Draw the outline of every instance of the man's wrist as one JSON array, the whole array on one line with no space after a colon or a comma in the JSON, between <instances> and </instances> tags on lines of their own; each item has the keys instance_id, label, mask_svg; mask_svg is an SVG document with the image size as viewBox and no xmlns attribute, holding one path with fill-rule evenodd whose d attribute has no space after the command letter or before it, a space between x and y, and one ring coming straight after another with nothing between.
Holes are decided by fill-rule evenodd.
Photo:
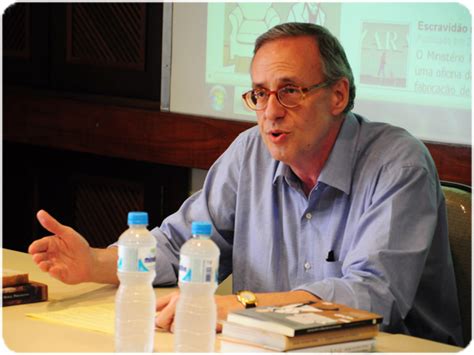
<instances>
[{"instance_id":1,"label":"man's wrist","mask_svg":"<svg viewBox=\"0 0 474 355\"><path fill-rule=\"evenodd\" d=\"M119 284L117 273L118 247L110 247L105 249L95 248L91 248L91 256L92 260L90 270L89 268L90 275L89 277L91 282L104 283Z\"/></svg>"},{"instance_id":2,"label":"man's wrist","mask_svg":"<svg viewBox=\"0 0 474 355\"><path fill-rule=\"evenodd\" d=\"M245 308L253 308L257 306L258 305L257 296L252 291L246 290L241 290L236 293L236 296L239 303Z\"/></svg>"},{"instance_id":3,"label":"man's wrist","mask_svg":"<svg viewBox=\"0 0 474 355\"><path fill-rule=\"evenodd\" d=\"M290 304L297 303L303 303L314 302L320 300L320 298L309 292L304 290L296 290L292 291L281 292L267 293L257 293L256 296L258 299L258 306L273 306Z\"/></svg>"}]
</instances>

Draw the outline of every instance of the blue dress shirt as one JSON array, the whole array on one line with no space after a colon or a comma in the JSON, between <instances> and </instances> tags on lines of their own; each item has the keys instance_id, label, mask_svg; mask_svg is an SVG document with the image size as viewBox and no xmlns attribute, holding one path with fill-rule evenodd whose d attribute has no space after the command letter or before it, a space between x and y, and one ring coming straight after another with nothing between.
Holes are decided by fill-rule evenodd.
<instances>
[{"instance_id":1,"label":"blue dress shirt","mask_svg":"<svg viewBox=\"0 0 474 355\"><path fill-rule=\"evenodd\" d=\"M190 197L177 212L164 220L162 226L152 230L158 241L156 285L176 284L180 247L189 238L192 220L207 220L213 223L213 239L221 250L219 277L221 282L232 272L234 291L247 289L258 292L305 290L324 299L375 312L384 316L382 330L409 334L455 344L461 344L461 323L453 268L448 239L445 204L434 164L425 146L402 129L381 123L370 122L349 112L345 119L334 146L315 186L307 197L303 191L299 180L287 165L272 158L260 136L258 128L254 127L242 133L212 166L201 190Z\"/></svg>"}]
</instances>

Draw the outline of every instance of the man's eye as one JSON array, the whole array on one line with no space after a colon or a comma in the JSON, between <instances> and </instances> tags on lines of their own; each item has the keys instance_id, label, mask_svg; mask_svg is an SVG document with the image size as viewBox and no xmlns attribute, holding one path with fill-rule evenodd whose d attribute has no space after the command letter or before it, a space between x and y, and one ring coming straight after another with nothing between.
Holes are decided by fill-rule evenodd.
<instances>
[{"instance_id":1,"label":"man's eye","mask_svg":"<svg viewBox=\"0 0 474 355\"><path fill-rule=\"evenodd\" d=\"M281 89L281 93L286 95L290 95L295 94L299 92L298 88L289 86Z\"/></svg>"},{"instance_id":2,"label":"man's eye","mask_svg":"<svg viewBox=\"0 0 474 355\"><path fill-rule=\"evenodd\" d=\"M266 97L266 92L262 90L256 90L258 91L254 91L252 96L256 99L261 99Z\"/></svg>"}]
</instances>

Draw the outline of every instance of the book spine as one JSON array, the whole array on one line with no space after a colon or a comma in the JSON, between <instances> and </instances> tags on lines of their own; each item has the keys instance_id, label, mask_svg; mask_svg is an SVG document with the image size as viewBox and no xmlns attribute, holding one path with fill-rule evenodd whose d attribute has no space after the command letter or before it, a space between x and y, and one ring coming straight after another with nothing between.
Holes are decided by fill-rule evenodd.
<instances>
[{"instance_id":1,"label":"book spine","mask_svg":"<svg viewBox=\"0 0 474 355\"><path fill-rule=\"evenodd\" d=\"M375 337L378 333L378 325L372 325L370 326L362 326L357 328L349 329L330 330L325 332L319 333L317 337L310 336L288 337L286 340L285 348L280 350L290 350L308 347L320 346L322 345L333 344L370 339Z\"/></svg>"},{"instance_id":2,"label":"book spine","mask_svg":"<svg viewBox=\"0 0 474 355\"><path fill-rule=\"evenodd\" d=\"M30 303L43 301L47 300L47 286L43 284L36 283L34 284L26 284L17 286L9 287L4 287L2 290L2 296L3 306L7 306L14 305Z\"/></svg>"},{"instance_id":3,"label":"book spine","mask_svg":"<svg viewBox=\"0 0 474 355\"><path fill-rule=\"evenodd\" d=\"M6 287L15 286L28 283L29 282L29 278L28 274L17 274L13 275L4 275L2 279L2 287Z\"/></svg>"},{"instance_id":4,"label":"book spine","mask_svg":"<svg viewBox=\"0 0 474 355\"><path fill-rule=\"evenodd\" d=\"M351 342L341 343L337 344L325 345L318 347L313 347L301 349L290 351L291 352L315 352L319 353L323 352L328 353L338 352L336 353L369 352L373 352L375 345L375 339L371 339L369 340L355 341Z\"/></svg>"},{"instance_id":5,"label":"book spine","mask_svg":"<svg viewBox=\"0 0 474 355\"><path fill-rule=\"evenodd\" d=\"M285 351L287 353L297 353L301 352L310 353L331 353L335 352L339 353L360 352L374 352L376 339L366 339L368 340L350 341L342 343L325 345ZM220 352L253 352L251 353L260 352L273 352L280 351L271 347L246 343L239 340L234 339L220 338Z\"/></svg>"}]
</instances>

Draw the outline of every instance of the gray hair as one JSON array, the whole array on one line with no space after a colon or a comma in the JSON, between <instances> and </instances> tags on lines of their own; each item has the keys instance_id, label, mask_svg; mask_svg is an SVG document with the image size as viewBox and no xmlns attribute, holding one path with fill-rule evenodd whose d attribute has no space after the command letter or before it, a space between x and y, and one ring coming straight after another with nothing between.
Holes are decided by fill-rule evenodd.
<instances>
[{"instance_id":1,"label":"gray hair","mask_svg":"<svg viewBox=\"0 0 474 355\"><path fill-rule=\"evenodd\" d=\"M356 91L352 70L348 61L344 50L337 38L330 33L326 28L315 24L305 23L294 23L283 23L272 28L257 38L254 49L254 57L257 52L265 43L282 38L293 37L308 36L313 37L318 46L322 61L323 72L327 81L332 83L344 77L348 79L349 83L349 98L348 103L343 112L348 112L353 108Z\"/></svg>"}]
</instances>

